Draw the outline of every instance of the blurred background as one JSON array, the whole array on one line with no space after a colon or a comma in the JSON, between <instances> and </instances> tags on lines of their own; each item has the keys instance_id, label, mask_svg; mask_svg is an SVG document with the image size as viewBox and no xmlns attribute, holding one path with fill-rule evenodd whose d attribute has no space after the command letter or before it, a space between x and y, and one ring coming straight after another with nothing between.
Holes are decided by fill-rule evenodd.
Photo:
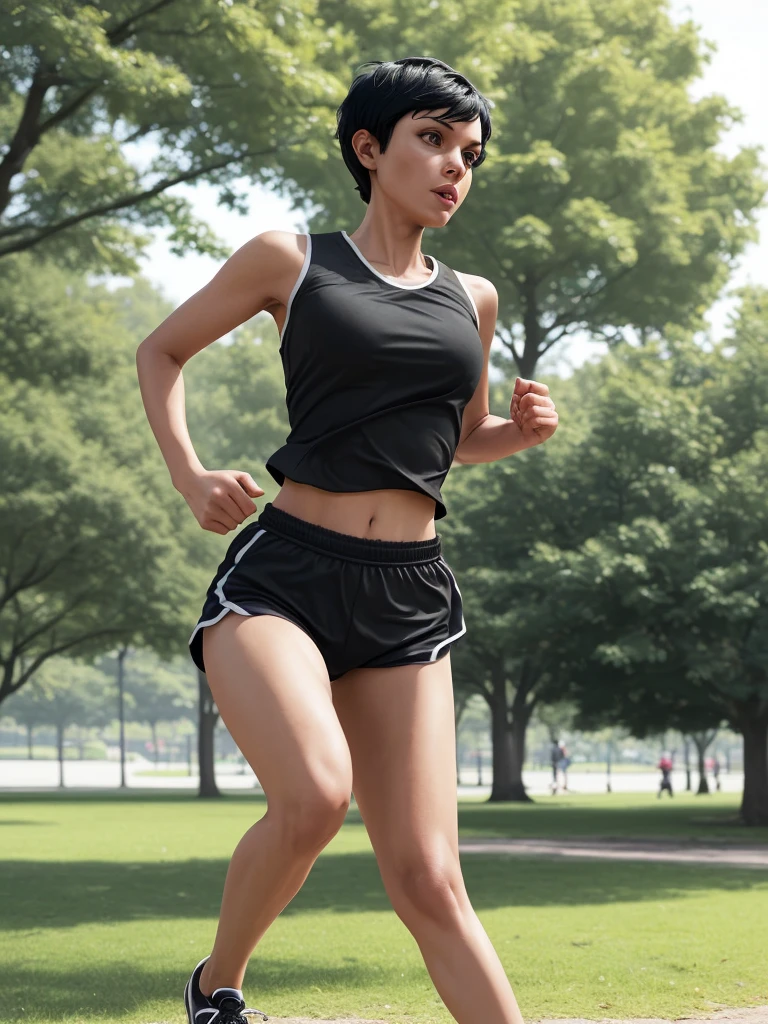
<instances>
[{"instance_id":1,"label":"blurred background","mask_svg":"<svg viewBox=\"0 0 768 1024\"><path fill-rule=\"evenodd\" d=\"M263 229L354 231L364 212L333 138L336 108L361 61L421 53L438 56L469 77L493 103L493 136L465 207L444 231L426 230L423 248L455 268L492 279L501 297L491 384L493 412L505 416L516 375L545 381L557 403L562 423L552 443L494 464L455 467L446 485L451 515L440 525L448 557L461 579L469 633L453 653L460 784L486 786L491 800L527 800L529 790L546 791L553 746L562 741L582 786L656 788L654 769L665 751L690 786L690 769L723 764L723 783L744 792L739 812L744 824L768 825L767 463L768 394L764 144L768 131L759 71L768 13L753 3L574 0L432 0L421 8L392 1L201 2L136 9L125 3L3 6L1 46L0 277L3 597L0 606L0 786L146 785L178 778L212 796L239 758L185 649L212 571L231 539L202 532L170 480L143 413L133 364L136 346L170 311L209 280L232 251ZM288 433L276 327L264 312L200 354L184 371L190 433L205 466L246 469L274 497L264 461Z\"/></svg>"}]
</instances>

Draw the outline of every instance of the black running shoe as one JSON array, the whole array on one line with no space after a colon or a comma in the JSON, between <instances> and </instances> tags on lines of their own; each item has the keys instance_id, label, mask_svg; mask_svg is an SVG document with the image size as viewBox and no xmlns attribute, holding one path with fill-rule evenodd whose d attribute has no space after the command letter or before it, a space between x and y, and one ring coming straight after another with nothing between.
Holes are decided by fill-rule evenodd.
<instances>
[{"instance_id":1,"label":"black running shoe","mask_svg":"<svg viewBox=\"0 0 768 1024\"><path fill-rule=\"evenodd\" d=\"M262 1011L246 1007L242 991L236 988L224 987L217 988L208 998L200 990L199 983L203 968L209 957L206 957L198 963L184 989L184 998L188 1024L250 1024L245 1015L258 1015L265 1021L270 1018Z\"/></svg>"}]
</instances>

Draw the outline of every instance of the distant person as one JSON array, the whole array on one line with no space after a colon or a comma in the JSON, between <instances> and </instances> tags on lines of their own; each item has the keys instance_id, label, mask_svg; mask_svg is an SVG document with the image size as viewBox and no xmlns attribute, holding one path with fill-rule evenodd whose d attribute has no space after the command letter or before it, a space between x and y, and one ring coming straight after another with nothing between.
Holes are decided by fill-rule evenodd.
<instances>
[{"instance_id":1,"label":"distant person","mask_svg":"<svg viewBox=\"0 0 768 1024\"><path fill-rule=\"evenodd\" d=\"M571 762L564 741L560 741L558 746L559 756L558 766L562 782L562 790L568 792L567 771Z\"/></svg>"},{"instance_id":2,"label":"distant person","mask_svg":"<svg viewBox=\"0 0 768 1024\"><path fill-rule=\"evenodd\" d=\"M721 765L718 757L715 755L712 760L712 773L714 778L717 791L721 791L721 781L720 777L721 771Z\"/></svg>"},{"instance_id":3,"label":"distant person","mask_svg":"<svg viewBox=\"0 0 768 1024\"><path fill-rule=\"evenodd\" d=\"M559 742L553 741L551 747L550 755L552 770L552 776L551 791L553 795L557 794L559 788L558 777L558 770L561 758L561 750Z\"/></svg>"},{"instance_id":4,"label":"distant person","mask_svg":"<svg viewBox=\"0 0 768 1024\"><path fill-rule=\"evenodd\" d=\"M673 795L671 780L671 775L673 764L671 756L665 751L658 764L658 768L661 772L661 780L658 795L659 799L664 791L668 792L671 798Z\"/></svg>"}]
</instances>

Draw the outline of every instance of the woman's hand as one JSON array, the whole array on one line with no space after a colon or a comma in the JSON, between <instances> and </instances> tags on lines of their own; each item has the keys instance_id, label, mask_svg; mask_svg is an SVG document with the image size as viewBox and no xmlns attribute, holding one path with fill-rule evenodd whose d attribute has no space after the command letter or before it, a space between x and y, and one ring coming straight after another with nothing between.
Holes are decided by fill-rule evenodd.
<instances>
[{"instance_id":1,"label":"woman's hand","mask_svg":"<svg viewBox=\"0 0 768 1024\"><path fill-rule=\"evenodd\" d=\"M510 417L516 424L529 448L551 438L557 428L559 418L553 401L549 396L549 387L542 383L517 377L510 405Z\"/></svg>"},{"instance_id":2,"label":"woman's hand","mask_svg":"<svg viewBox=\"0 0 768 1024\"><path fill-rule=\"evenodd\" d=\"M179 489L201 527L206 530L223 535L229 533L257 510L250 498L259 497L265 493L247 472L235 470L203 470L188 477Z\"/></svg>"}]
</instances>

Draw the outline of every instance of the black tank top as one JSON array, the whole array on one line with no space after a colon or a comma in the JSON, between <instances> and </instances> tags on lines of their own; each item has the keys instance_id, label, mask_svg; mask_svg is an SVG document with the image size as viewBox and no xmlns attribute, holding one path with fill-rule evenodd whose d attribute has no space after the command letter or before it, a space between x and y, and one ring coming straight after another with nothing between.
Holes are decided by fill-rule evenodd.
<instances>
[{"instance_id":1,"label":"black tank top","mask_svg":"<svg viewBox=\"0 0 768 1024\"><path fill-rule=\"evenodd\" d=\"M479 382L484 362L475 303L454 270L429 255L433 273L423 284L398 284L375 270L344 231L308 234L305 260L288 300L280 347L287 391L286 402L291 430L284 445L267 460L266 468L279 485L287 478L330 491L349 492L391 488L420 491L435 500L435 520L447 515L440 491L458 446L464 409Z\"/></svg>"}]
</instances>

